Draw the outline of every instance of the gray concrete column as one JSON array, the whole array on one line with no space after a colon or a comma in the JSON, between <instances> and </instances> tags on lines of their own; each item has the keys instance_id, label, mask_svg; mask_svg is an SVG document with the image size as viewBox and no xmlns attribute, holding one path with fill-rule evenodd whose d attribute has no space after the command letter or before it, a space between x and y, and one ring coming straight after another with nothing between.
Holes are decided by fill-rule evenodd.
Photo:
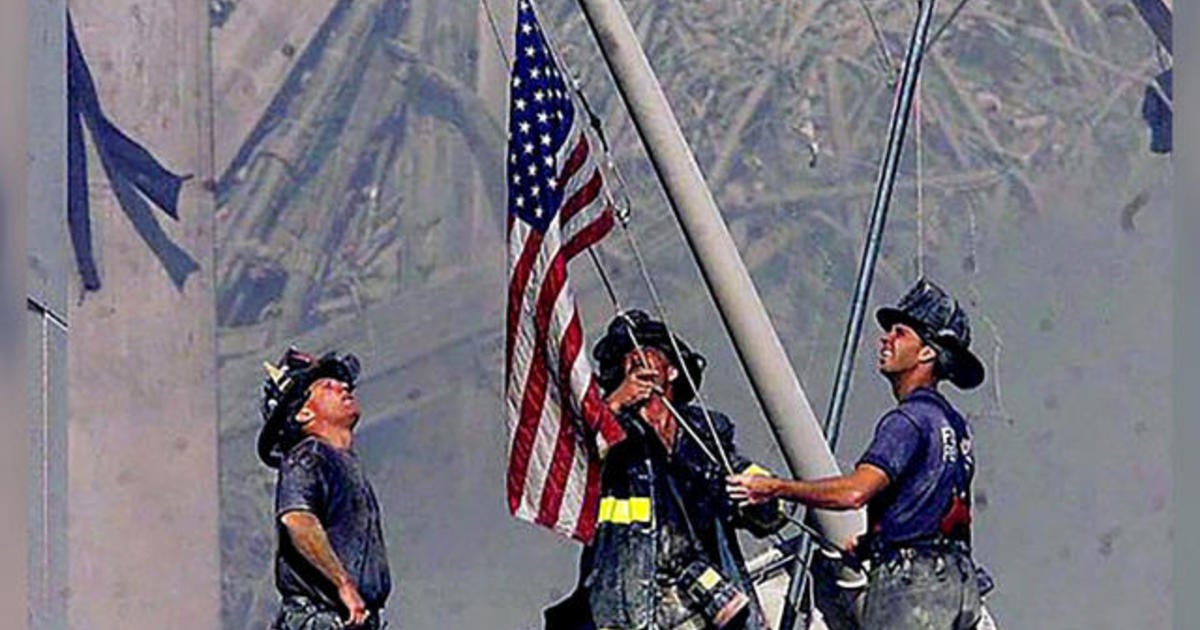
<instances>
[{"instance_id":1,"label":"gray concrete column","mask_svg":"<svg viewBox=\"0 0 1200 630\"><path fill-rule=\"evenodd\" d=\"M31 415L28 420L29 468L29 530L28 545L30 630L66 629L67 558L67 456L68 390L67 373L69 288L74 279L66 221L67 184L66 67L65 40L66 0L29 0L27 82L29 89L26 141L28 153L27 180L28 289L26 339Z\"/></svg>"},{"instance_id":2,"label":"gray concrete column","mask_svg":"<svg viewBox=\"0 0 1200 630\"><path fill-rule=\"evenodd\" d=\"M36 399L33 388L23 387L28 374L21 337L26 324L22 310L26 287L25 189L25 138L26 98L29 92L25 79L26 45L26 8L23 3L0 2L0 162L0 350L7 359L0 362L0 396L7 401L31 401ZM0 538L0 616L11 621L10 627L25 630L28 607L27 532L29 523L27 484L29 478L27 446L22 438L32 409L17 404L16 413L10 408L0 416L5 435L18 438L0 440L0 499L9 509L0 510L0 531L16 533ZM23 388L28 397L21 398Z\"/></svg>"},{"instance_id":3,"label":"gray concrete column","mask_svg":"<svg viewBox=\"0 0 1200 630\"><path fill-rule=\"evenodd\" d=\"M8 149L0 166L0 202L4 209L5 246L4 269L18 270L22 278L6 272L5 285L24 288L19 326L8 326L14 304L6 301L4 330L23 330L23 343L9 335L1 341L0 354L20 357L24 379L1 379L7 384L24 382L25 397L6 391L4 400L25 400L24 413L16 414L17 426L10 427L9 436L27 439L5 439L4 505L25 508L4 510L3 531L23 533L8 537L0 558L5 585L4 626L34 629L65 628L66 558L66 480L65 473L67 413L67 301L71 271L65 223L66 189L66 90L64 42L65 0L29 0L0 6L0 56L10 64L2 73L0 119L8 122L0 132L0 145ZM13 234L21 234L17 248L9 249Z\"/></svg>"},{"instance_id":4,"label":"gray concrete column","mask_svg":"<svg viewBox=\"0 0 1200 630\"><path fill-rule=\"evenodd\" d=\"M89 170L94 239L103 287L72 306L70 343L69 510L69 627L77 629L171 628L212 630L220 626L214 307L212 283L213 238L212 159L210 83L207 3L181 0L78 0L70 6L79 41L96 80L99 97L111 119L171 169L196 176L183 187L177 223L147 204L140 220L143 230L157 222L163 234L147 239L134 227L91 147ZM200 266L179 288L151 247L171 242Z\"/></svg>"}]
</instances>

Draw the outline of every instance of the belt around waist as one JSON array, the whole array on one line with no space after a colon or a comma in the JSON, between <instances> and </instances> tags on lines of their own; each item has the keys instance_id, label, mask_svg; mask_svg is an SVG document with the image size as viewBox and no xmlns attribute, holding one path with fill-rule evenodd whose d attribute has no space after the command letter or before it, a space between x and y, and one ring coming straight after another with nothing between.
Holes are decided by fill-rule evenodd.
<instances>
[{"instance_id":1,"label":"belt around waist","mask_svg":"<svg viewBox=\"0 0 1200 630\"><path fill-rule=\"evenodd\" d=\"M957 552L962 553L970 557L971 553L970 545L963 541L939 537L930 539L919 539L899 542L875 540L869 547L868 554L871 559L876 561L883 560L908 552Z\"/></svg>"}]
</instances>

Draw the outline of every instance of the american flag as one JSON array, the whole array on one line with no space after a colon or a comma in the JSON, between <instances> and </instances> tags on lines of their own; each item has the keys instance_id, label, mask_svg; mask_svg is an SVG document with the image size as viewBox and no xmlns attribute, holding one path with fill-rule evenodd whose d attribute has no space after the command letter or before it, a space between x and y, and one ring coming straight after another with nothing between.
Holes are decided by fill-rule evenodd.
<instances>
[{"instance_id":1,"label":"american flag","mask_svg":"<svg viewBox=\"0 0 1200 630\"><path fill-rule=\"evenodd\" d=\"M613 227L613 213L590 130L572 102L572 95L529 0L520 1L510 91L508 162L508 296L505 387L509 436L507 496L512 514L587 543L595 531L600 477L599 456L625 436L602 399L586 354L582 324L567 277L570 260L606 235Z\"/></svg>"}]
</instances>

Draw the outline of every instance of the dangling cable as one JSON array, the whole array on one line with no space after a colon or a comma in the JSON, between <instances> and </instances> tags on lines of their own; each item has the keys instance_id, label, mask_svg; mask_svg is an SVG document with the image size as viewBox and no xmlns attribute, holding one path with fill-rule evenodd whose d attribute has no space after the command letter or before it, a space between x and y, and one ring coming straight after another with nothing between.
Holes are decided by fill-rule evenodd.
<instances>
[{"instance_id":1,"label":"dangling cable","mask_svg":"<svg viewBox=\"0 0 1200 630\"><path fill-rule=\"evenodd\" d=\"M968 252L971 276L968 281L968 287L973 300L979 305L980 313L980 318L989 329L994 343L992 361L992 385L998 414L1002 417L1010 417L1004 405L1001 383L1000 362L1004 344L998 325L987 314L983 309L983 296L976 283L979 273L978 251L977 244L978 232L977 219L974 206L969 199L967 204L968 216Z\"/></svg>"},{"instance_id":2,"label":"dangling cable","mask_svg":"<svg viewBox=\"0 0 1200 630\"><path fill-rule=\"evenodd\" d=\"M881 30L865 0L857 0L866 17L872 32L877 47L881 56L881 60L891 82L899 72L890 53L883 36Z\"/></svg>"},{"instance_id":3,"label":"dangling cable","mask_svg":"<svg viewBox=\"0 0 1200 630\"><path fill-rule=\"evenodd\" d=\"M946 30L958 16L969 0L960 0L945 20L933 34L930 38L927 47L931 47L936 43Z\"/></svg>"}]
</instances>

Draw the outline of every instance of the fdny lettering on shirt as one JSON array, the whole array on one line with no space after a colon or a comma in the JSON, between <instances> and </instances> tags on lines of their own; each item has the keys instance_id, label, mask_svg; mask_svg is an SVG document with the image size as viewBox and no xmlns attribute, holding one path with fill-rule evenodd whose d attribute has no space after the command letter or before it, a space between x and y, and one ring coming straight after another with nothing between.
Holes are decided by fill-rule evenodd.
<instances>
[{"instance_id":1,"label":"fdny lettering on shirt","mask_svg":"<svg viewBox=\"0 0 1200 630\"><path fill-rule=\"evenodd\" d=\"M956 462L958 454L958 446L955 434L952 428L947 426L941 428L942 454L942 458L944 462Z\"/></svg>"}]
</instances>

